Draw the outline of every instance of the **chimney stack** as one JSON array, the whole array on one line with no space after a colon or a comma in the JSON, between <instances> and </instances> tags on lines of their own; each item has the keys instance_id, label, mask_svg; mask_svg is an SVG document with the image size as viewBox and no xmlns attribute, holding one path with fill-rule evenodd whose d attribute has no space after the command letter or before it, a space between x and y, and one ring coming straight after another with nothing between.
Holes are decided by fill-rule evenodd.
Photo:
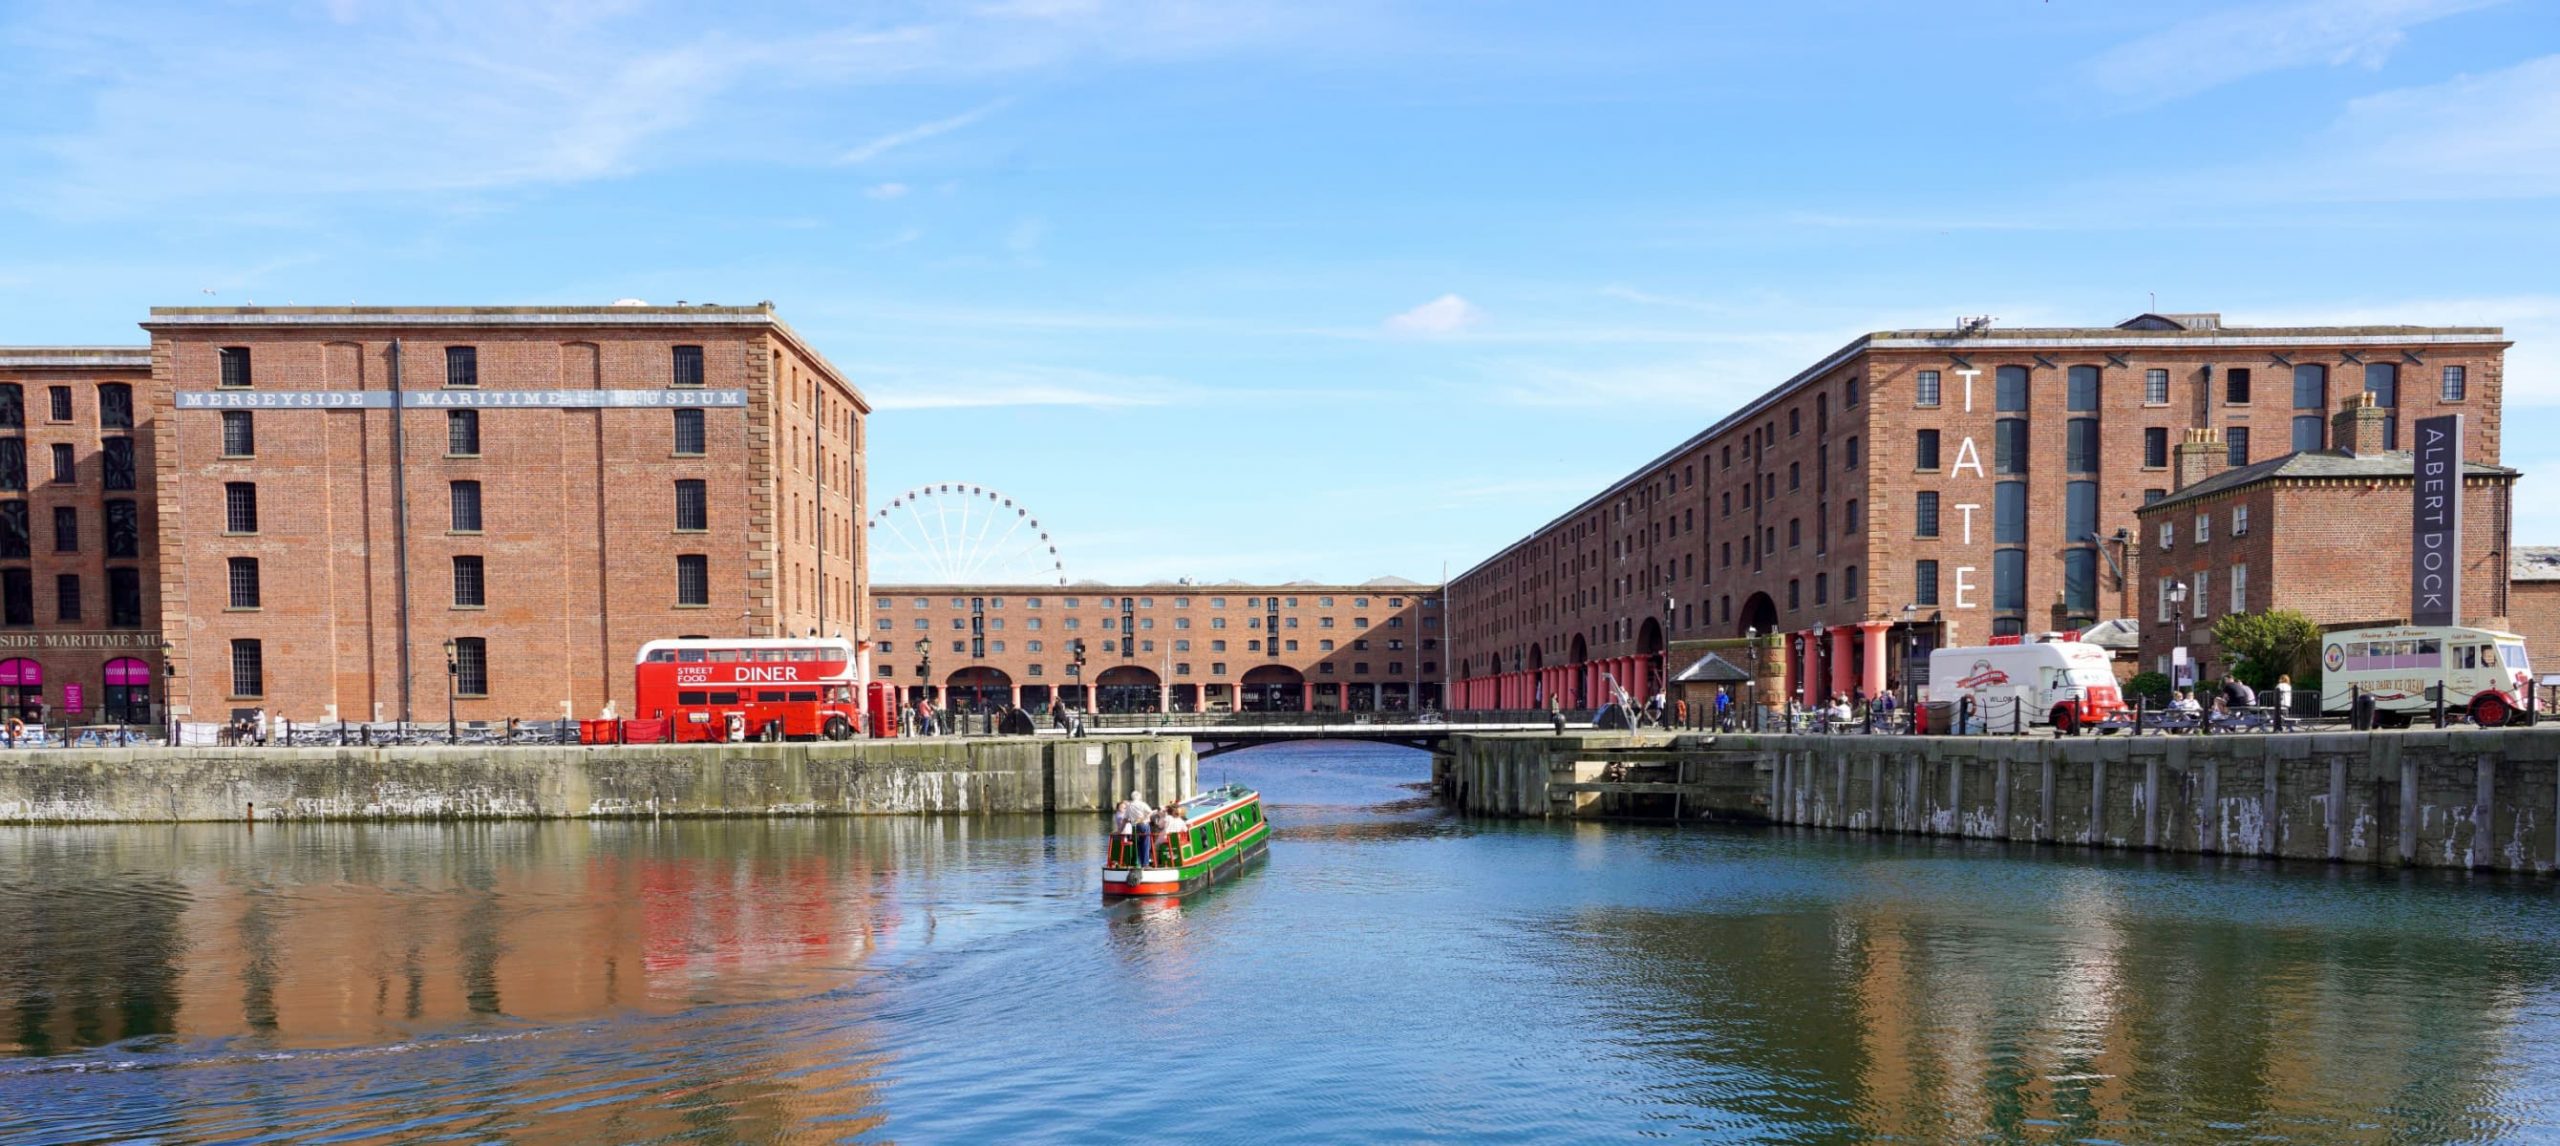
<instances>
[{"instance_id":1,"label":"chimney stack","mask_svg":"<svg viewBox=\"0 0 2560 1146\"><path fill-rule=\"evenodd\" d=\"M2204 480L2224 468L2228 460L2228 450L2218 429L2206 427L2185 429L2183 439L2175 446L2173 459L2174 489L2182 490Z\"/></svg>"},{"instance_id":2,"label":"chimney stack","mask_svg":"<svg viewBox=\"0 0 2560 1146\"><path fill-rule=\"evenodd\" d=\"M2384 452L2388 412L2377 405L2374 395L2368 391L2360 391L2348 398L2333 418L2332 443L2334 450L2362 458Z\"/></svg>"}]
</instances>

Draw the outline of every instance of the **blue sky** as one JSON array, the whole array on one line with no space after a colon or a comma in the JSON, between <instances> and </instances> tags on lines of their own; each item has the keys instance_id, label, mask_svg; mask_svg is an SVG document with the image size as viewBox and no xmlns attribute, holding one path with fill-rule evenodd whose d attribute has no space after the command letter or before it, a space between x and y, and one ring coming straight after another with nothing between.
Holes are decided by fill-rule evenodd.
<instances>
[{"instance_id":1,"label":"blue sky","mask_svg":"<svg viewBox=\"0 0 2560 1146\"><path fill-rule=\"evenodd\" d=\"M1861 331L1989 312L2008 324L2114 322L2150 307L2224 311L2228 322L2383 321L2504 324L2512 334L2505 460L2528 471L2521 540L2560 544L2560 500L2538 499L2560 449L2560 5L2547 0L2278 0L2272 3L1593 4L1011 0L808 5L316 3L92 6L21 1L0 7L14 81L0 126L0 343L131 342L150 304L773 302L877 404L869 466L876 504L915 484L961 480L1004 490L1041 515L1074 577L1434 578L1472 563Z\"/></svg>"}]
</instances>

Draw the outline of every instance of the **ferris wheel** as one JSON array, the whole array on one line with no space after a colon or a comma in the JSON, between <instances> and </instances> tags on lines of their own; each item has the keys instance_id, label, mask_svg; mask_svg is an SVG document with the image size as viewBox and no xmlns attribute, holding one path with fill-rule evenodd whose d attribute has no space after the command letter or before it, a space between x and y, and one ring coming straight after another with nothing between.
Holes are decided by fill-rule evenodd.
<instances>
[{"instance_id":1,"label":"ferris wheel","mask_svg":"<svg viewBox=\"0 0 2560 1146\"><path fill-rule=\"evenodd\" d=\"M910 489L891 499L865 524L871 533L874 580L883 583L986 584L1008 585L1067 584L1059 553L1040 521L1015 499L985 486L958 482L931 484Z\"/></svg>"}]
</instances>

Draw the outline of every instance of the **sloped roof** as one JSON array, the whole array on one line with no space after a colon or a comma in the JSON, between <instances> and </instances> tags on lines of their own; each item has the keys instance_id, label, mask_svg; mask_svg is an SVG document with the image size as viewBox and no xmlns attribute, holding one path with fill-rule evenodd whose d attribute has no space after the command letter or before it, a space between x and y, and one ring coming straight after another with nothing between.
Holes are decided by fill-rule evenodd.
<instances>
[{"instance_id":1,"label":"sloped roof","mask_svg":"<svg viewBox=\"0 0 2560 1146\"><path fill-rule=\"evenodd\" d=\"M2267 480L2341 478L2410 479L2414 469L2413 455L2407 450L2354 455L2339 450L2296 452L2218 473L2136 510L2142 514L2182 504ZM2471 461L2466 464L2466 476L2516 476L2517 470Z\"/></svg>"},{"instance_id":2,"label":"sloped roof","mask_svg":"<svg viewBox=\"0 0 2560 1146\"><path fill-rule=\"evenodd\" d=\"M1675 683L1742 683L1752 679L1751 674L1714 653L1708 653L1679 672L1673 679Z\"/></svg>"},{"instance_id":3,"label":"sloped roof","mask_svg":"<svg viewBox=\"0 0 2560 1146\"><path fill-rule=\"evenodd\" d=\"M2513 548L2510 565L2510 581L2560 581L2560 546L2518 546Z\"/></svg>"}]
</instances>

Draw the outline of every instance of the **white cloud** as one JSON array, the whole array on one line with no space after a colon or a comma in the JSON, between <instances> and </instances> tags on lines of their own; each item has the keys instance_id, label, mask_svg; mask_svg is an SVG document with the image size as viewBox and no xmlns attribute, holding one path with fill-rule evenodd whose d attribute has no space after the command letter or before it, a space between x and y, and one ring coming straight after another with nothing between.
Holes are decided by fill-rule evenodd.
<instances>
[{"instance_id":1,"label":"white cloud","mask_svg":"<svg viewBox=\"0 0 2560 1146\"><path fill-rule=\"evenodd\" d=\"M2400 89L2356 100L2314 144L2312 159L2331 195L2366 199L2468 199L2560 196L2560 55L2548 55L2497 71L2459 77L2436 85Z\"/></svg>"},{"instance_id":2,"label":"white cloud","mask_svg":"<svg viewBox=\"0 0 2560 1146\"><path fill-rule=\"evenodd\" d=\"M893 200L901 198L909 194L911 189L907 184L896 182L885 182L868 187L864 192L867 197L876 200Z\"/></svg>"},{"instance_id":3,"label":"white cloud","mask_svg":"<svg viewBox=\"0 0 2560 1146\"><path fill-rule=\"evenodd\" d=\"M1453 293L1444 295L1406 311L1389 317L1384 324L1388 330L1404 334L1439 337L1456 335L1479 323L1483 316L1482 311L1464 298Z\"/></svg>"},{"instance_id":4,"label":"white cloud","mask_svg":"<svg viewBox=\"0 0 2560 1146\"><path fill-rule=\"evenodd\" d=\"M2308 66L2379 66L2415 26L2503 1L2499 0L2288 0L2225 10L2189 19L2110 49L2091 60L2086 72L2102 90L2141 106L2176 99L2262 73Z\"/></svg>"},{"instance_id":5,"label":"white cloud","mask_svg":"<svg viewBox=\"0 0 2560 1146\"><path fill-rule=\"evenodd\" d=\"M1001 109L1009 101L998 100L957 115L916 125L880 136L839 156L838 163L848 165L866 163L891 151L962 129Z\"/></svg>"}]
</instances>

